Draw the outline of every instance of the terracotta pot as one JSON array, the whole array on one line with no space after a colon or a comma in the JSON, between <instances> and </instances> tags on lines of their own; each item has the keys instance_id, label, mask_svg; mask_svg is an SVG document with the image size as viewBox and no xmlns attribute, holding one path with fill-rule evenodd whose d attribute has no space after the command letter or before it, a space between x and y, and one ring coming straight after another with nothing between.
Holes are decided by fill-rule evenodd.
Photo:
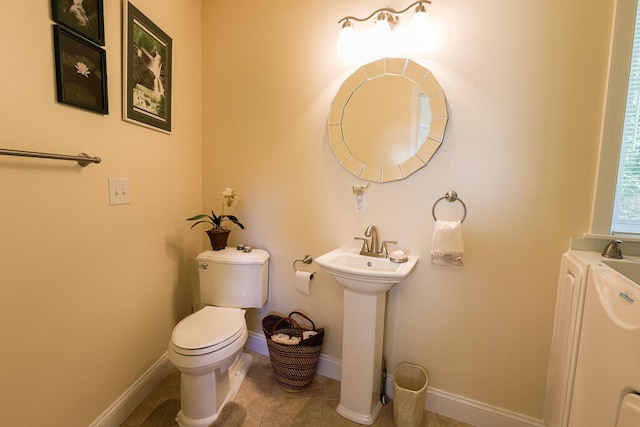
<instances>
[{"instance_id":1,"label":"terracotta pot","mask_svg":"<svg viewBox=\"0 0 640 427\"><path fill-rule=\"evenodd\" d=\"M227 242L229 234L231 230L227 229L213 229L209 230L205 230L210 240L213 251L223 250L227 246Z\"/></svg>"}]
</instances>

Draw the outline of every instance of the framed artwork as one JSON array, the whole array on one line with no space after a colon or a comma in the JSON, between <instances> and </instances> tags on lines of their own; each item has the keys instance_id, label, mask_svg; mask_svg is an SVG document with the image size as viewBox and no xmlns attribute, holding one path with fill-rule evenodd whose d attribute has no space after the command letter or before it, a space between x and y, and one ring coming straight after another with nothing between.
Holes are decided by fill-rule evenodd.
<instances>
[{"instance_id":1,"label":"framed artwork","mask_svg":"<svg viewBox=\"0 0 640 427\"><path fill-rule=\"evenodd\" d=\"M97 44L103 46L105 45L104 23L103 0L51 0L52 17L54 21L66 27Z\"/></svg>"},{"instance_id":2,"label":"framed artwork","mask_svg":"<svg viewBox=\"0 0 640 427\"><path fill-rule=\"evenodd\" d=\"M106 64L106 54L104 50L58 25L53 25L56 70L57 96L59 102L104 114L108 114L108 102Z\"/></svg>"},{"instance_id":3,"label":"framed artwork","mask_svg":"<svg viewBox=\"0 0 640 427\"><path fill-rule=\"evenodd\" d=\"M172 99L172 39L132 4L125 0L124 10L123 35L124 44L123 49L124 56L123 61L123 118L127 121L167 133L171 133Z\"/></svg>"}]
</instances>

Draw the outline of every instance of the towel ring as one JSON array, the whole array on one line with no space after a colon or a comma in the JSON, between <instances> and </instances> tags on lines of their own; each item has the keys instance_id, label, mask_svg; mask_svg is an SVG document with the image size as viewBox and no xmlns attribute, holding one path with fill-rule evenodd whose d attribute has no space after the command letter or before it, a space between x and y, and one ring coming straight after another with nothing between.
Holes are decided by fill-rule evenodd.
<instances>
[{"instance_id":1,"label":"towel ring","mask_svg":"<svg viewBox=\"0 0 640 427\"><path fill-rule=\"evenodd\" d=\"M461 223L465 220L467 213L467 209L465 204L458 196L456 191L451 190L447 192L444 196L438 199L434 204L432 210L432 214L433 218L437 221L435 213L435 209L437 204L441 201L446 199L449 202L453 202L457 201L461 203L463 207L464 211L463 215L460 221Z\"/></svg>"}]
</instances>

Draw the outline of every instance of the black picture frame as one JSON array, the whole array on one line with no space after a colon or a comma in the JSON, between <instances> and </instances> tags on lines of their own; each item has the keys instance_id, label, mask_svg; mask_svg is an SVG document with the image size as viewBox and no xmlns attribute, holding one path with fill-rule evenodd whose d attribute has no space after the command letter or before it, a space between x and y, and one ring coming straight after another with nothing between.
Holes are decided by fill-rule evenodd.
<instances>
[{"instance_id":1,"label":"black picture frame","mask_svg":"<svg viewBox=\"0 0 640 427\"><path fill-rule=\"evenodd\" d=\"M104 19L103 0L51 0L51 8L53 20L71 30L93 42L101 46L105 45Z\"/></svg>"},{"instance_id":2,"label":"black picture frame","mask_svg":"<svg viewBox=\"0 0 640 427\"><path fill-rule=\"evenodd\" d=\"M171 133L172 121L172 39L154 23L131 3L127 1L124 6L123 21L123 92L123 119L133 123L166 133Z\"/></svg>"},{"instance_id":3,"label":"black picture frame","mask_svg":"<svg viewBox=\"0 0 640 427\"><path fill-rule=\"evenodd\" d=\"M57 98L59 102L103 114L108 114L107 70L105 50L87 41L61 26L53 25L56 70Z\"/></svg>"}]
</instances>

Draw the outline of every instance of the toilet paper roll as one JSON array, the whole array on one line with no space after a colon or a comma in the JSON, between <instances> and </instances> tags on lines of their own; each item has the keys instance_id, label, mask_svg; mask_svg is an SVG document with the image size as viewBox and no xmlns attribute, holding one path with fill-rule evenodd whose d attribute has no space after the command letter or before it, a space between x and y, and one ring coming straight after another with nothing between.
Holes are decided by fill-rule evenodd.
<instances>
[{"instance_id":1,"label":"toilet paper roll","mask_svg":"<svg viewBox=\"0 0 640 427\"><path fill-rule=\"evenodd\" d=\"M302 293L306 295L310 295L310 284L312 277L312 273L304 271L295 271L295 285L297 290Z\"/></svg>"}]
</instances>

